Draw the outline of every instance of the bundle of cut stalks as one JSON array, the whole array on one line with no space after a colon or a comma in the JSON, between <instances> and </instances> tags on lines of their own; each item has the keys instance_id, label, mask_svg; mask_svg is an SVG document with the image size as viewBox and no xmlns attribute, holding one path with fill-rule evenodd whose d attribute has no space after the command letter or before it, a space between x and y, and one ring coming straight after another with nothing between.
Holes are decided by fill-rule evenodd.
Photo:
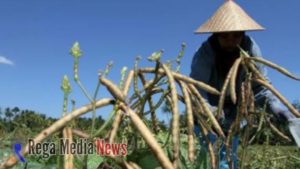
<instances>
[{"instance_id":1,"label":"bundle of cut stalks","mask_svg":"<svg viewBox=\"0 0 300 169\"><path fill-rule=\"evenodd\" d=\"M65 138L72 138L71 128L66 127L72 120L95 109L99 109L110 105L114 105L116 109L111 126L110 134L108 139L111 143L115 141L118 130L122 130L120 126L125 117L130 119L133 125L142 137L164 169L172 169L179 168L180 135L178 101L182 102L185 106L187 115L188 147L188 159L193 162L195 160L194 135L194 117L197 117L197 122L207 140L211 168L215 169L218 161L214 146L207 137L207 133L214 133L223 141L227 147L228 154L230 154L232 139L233 135L239 132L239 125L243 119L247 119L248 124L251 126L251 120L255 114L254 99L251 87L252 82L258 83L271 91L296 117L300 117L299 113L260 73L256 66L256 62L264 64L275 69L293 79L300 80L286 70L270 62L260 58L251 57L241 49L241 55L234 63L228 74L221 92L212 87L202 82L193 79L177 72L178 66L176 71L171 70L169 66L159 61L163 51L154 53L149 59L155 63L155 67L145 68L138 68L137 61L133 70L130 70L124 82L124 86L122 89L104 76L99 77L100 83L105 86L107 91L111 92L112 98L104 98L97 101L95 103L86 105L67 114L37 135L34 139L35 143L43 142L45 139L62 130ZM237 103L236 82L238 71L241 66L246 70L248 78L243 82L240 95L239 110L236 120L231 126L226 136L218 120L221 116L226 92L229 88L231 98L233 103ZM171 159L166 155L154 136L159 130L157 118L157 110L164 101L169 101L172 113L171 131L173 152ZM200 93L199 89L215 95L219 95L219 103L217 113L212 112L207 102ZM9 168L15 165L18 161L13 155L8 160L0 165L0 169ZM139 168L135 163L122 160L117 163L125 168ZM65 155L65 169L71 169L75 167L71 163L73 156ZM152 128L148 128L143 120L149 112L151 116ZM270 123L272 130L288 140L288 138L282 133L274 125ZM160 100L159 98L155 104L153 96L161 93ZM92 136L84 133L76 132L83 137L88 137L92 139ZM28 153L28 145L21 151L24 156ZM176 60L178 65L182 56L184 47ZM146 111L144 110L148 102L150 110ZM133 85L133 92L130 91L130 85ZM146 80L152 74L154 78ZM230 157L228 155L228 161L232 164ZM117 157L111 157L113 160ZM142 85L142 88L137 88Z\"/></svg>"}]
</instances>

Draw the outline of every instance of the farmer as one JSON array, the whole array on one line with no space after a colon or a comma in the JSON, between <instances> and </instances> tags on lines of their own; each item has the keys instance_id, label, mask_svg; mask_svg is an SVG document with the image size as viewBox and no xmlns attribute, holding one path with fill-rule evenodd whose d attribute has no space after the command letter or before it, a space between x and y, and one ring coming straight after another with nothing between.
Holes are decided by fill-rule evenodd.
<instances>
[{"instance_id":1,"label":"farmer","mask_svg":"<svg viewBox=\"0 0 300 169\"><path fill-rule=\"evenodd\" d=\"M245 31L254 31L263 30L264 28L258 24L240 7L233 0L227 0L215 13L209 20L198 28L195 33L213 33L202 45L195 54L192 61L190 76L195 79L204 82L221 91L225 79L231 67L240 54L239 46L249 53L250 56L261 57L261 53L259 47L252 38L246 35ZM284 121L294 118L293 114L290 113L272 93L261 86L257 84L251 84L254 92L256 105L263 106L267 99L267 112L273 112L278 117ZM237 104L233 104L228 94L226 94L223 112L224 116L221 123L221 126L226 136L230 126L236 117L237 108ZM205 98L212 111L216 111L219 99L219 96L211 95L203 90L199 89L200 94ZM219 169L225 169L230 168L226 159L226 150L225 146L222 146L219 156ZM233 161L234 169L237 169L237 149L239 141L237 135L233 139L231 158ZM205 137L201 135L200 127L195 122L195 131L196 135L199 135L201 144L206 147ZM238 92L241 86L241 81L246 77L241 77L243 73L242 73L240 68L236 84L237 90ZM257 65L257 67L263 75L267 78L265 70L262 65ZM211 143L215 143L216 136L210 133L208 137Z\"/></svg>"}]
</instances>

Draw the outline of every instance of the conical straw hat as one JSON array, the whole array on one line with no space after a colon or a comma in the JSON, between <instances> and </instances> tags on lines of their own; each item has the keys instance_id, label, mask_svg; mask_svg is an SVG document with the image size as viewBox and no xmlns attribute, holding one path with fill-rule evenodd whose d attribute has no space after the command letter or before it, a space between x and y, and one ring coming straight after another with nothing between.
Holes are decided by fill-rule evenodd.
<instances>
[{"instance_id":1,"label":"conical straw hat","mask_svg":"<svg viewBox=\"0 0 300 169\"><path fill-rule=\"evenodd\" d=\"M222 32L239 31L243 31L264 30L264 28L253 20L243 9L232 0L226 0L226 2L217 10L213 16L209 18L209 20L198 28L195 32L196 33L211 33Z\"/></svg>"}]
</instances>

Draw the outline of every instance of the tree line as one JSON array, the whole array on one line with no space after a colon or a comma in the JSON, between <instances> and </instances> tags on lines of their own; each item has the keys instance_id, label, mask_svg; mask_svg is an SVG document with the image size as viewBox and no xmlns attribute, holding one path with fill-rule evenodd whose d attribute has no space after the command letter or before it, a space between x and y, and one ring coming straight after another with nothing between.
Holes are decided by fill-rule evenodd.
<instances>
[{"instance_id":1,"label":"tree line","mask_svg":"<svg viewBox=\"0 0 300 169\"><path fill-rule=\"evenodd\" d=\"M48 117L44 114L37 112L33 110L22 110L18 107L11 108L7 107L8 108L0 108L0 134L3 133L9 133L19 128L25 128L29 129L34 133L40 132L41 130L46 128L48 127L56 121L58 120L58 118ZM76 128L78 128L84 131L88 131L90 126L92 122L92 118L84 117L79 117L73 122L72 122L74 126L76 123ZM101 116L97 116L95 120L96 123L96 127L100 127L105 121Z\"/></svg>"}]
</instances>

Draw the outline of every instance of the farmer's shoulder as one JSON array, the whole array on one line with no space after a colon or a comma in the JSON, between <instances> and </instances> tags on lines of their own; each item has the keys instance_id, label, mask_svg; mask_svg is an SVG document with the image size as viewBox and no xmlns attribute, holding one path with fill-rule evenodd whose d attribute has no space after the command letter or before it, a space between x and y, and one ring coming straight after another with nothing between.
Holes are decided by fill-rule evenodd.
<instances>
[{"instance_id":1,"label":"farmer's shoulder","mask_svg":"<svg viewBox=\"0 0 300 169\"><path fill-rule=\"evenodd\" d=\"M253 57L260 57L262 56L261 51L259 46L253 37L246 35L246 39L245 37L246 41L245 39L246 46L248 46L248 50L249 54Z\"/></svg>"},{"instance_id":2,"label":"farmer's shoulder","mask_svg":"<svg viewBox=\"0 0 300 169\"><path fill-rule=\"evenodd\" d=\"M207 62L207 63L212 61L214 54L213 48L212 47L208 40L207 40L205 41L201 44L201 45L196 51L194 55L193 61L194 59L194 61L198 61L202 60Z\"/></svg>"}]
</instances>

